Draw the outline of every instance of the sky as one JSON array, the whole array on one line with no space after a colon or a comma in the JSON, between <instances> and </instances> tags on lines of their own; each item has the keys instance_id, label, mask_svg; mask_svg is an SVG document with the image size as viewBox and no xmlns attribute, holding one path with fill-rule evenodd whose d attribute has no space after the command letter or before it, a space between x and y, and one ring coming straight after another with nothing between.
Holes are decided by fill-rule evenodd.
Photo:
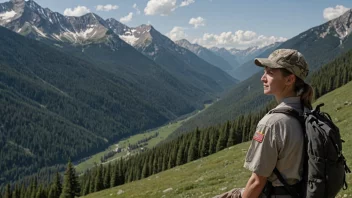
<instances>
[{"instance_id":1,"label":"sky","mask_svg":"<svg viewBox=\"0 0 352 198\"><path fill-rule=\"evenodd\" d=\"M89 12L95 13L105 19L110 18L114 18L130 27L136 27L142 24L150 24L157 30L173 40L186 39L193 43L197 43L206 47L220 47L244 49L253 46L264 46L277 41L284 41L291 38L308 29L324 23L342 14L350 8L352 8L352 0L238 0L98 0L35 0L40 6L65 15L76 16L80 16ZM0 0L1 3L7 0Z\"/></svg>"}]
</instances>

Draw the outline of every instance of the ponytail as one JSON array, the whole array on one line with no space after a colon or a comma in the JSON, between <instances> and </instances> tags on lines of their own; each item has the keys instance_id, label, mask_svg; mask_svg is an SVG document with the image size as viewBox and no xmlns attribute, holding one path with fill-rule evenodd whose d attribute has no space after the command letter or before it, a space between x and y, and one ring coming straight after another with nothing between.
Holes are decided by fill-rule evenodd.
<instances>
[{"instance_id":1,"label":"ponytail","mask_svg":"<svg viewBox=\"0 0 352 198\"><path fill-rule=\"evenodd\" d=\"M301 79L296 76L296 78L294 90L296 92L297 96L300 96L301 101L304 106L310 109L312 109L312 105L313 95L314 92L312 87ZM287 77L288 76L293 74L289 71L283 68L280 68L281 72L282 72L283 76Z\"/></svg>"},{"instance_id":2,"label":"ponytail","mask_svg":"<svg viewBox=\"0 0 352 198\"><path fill-rule=\"evenodd\" d=\"M296 79L295 86L295 91L297 94L297 96L300 96L301 101L306 108L312 109L313 92L313 88L308 84L306 83L301 79L297 77Z\"/></svg>"}]
</instances>

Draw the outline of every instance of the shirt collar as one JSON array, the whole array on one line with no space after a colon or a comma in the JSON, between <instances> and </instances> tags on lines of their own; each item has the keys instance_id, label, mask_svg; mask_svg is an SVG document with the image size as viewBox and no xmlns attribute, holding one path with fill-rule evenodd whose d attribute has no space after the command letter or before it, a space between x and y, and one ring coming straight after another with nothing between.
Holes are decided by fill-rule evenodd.
<instances>
[{"instance_id":1,"label":"shirt collar","mask_svg":"<svg viewBox=\"0 0 352 198\"><path fill-rule=\"evenodd\" d=\"M290 107L294 109L300 110L301 108L301 104L300 97L286 97L288 98L283 98L279 104L276 108L285 107Z\"/></svg>"}]
</instances>

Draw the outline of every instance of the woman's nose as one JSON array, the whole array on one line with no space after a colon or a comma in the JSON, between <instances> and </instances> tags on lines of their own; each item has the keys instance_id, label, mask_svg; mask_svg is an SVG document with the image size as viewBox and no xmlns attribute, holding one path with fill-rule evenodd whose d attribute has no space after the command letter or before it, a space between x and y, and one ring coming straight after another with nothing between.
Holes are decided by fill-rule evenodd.
<instances>
[{"instance_id":1,"label":"woman's nose","mask_svg":"<svg viewBox=\"0 0 352 198\"><path fill-rule=\"evenodd\" d=\"M261 81L264 82L266 81L266 74L264 73L261 78Z\"/></svg>"}]
</instances>

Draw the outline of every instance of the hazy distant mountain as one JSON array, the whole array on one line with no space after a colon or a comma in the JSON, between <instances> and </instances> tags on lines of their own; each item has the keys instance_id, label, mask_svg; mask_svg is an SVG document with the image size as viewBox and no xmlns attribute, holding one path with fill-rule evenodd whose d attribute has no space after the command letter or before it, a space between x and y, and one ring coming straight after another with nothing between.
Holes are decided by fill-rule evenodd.
<instances>
[{"instance_id":1,"label":"hazy distant mountain","mask_svg":"<svg viewBox=\"0 0 352 198\"><path fill-rule=\"evenodd\" d=\"M197 44L193 44L188 41L189 40L184 39L174 42L180 46L185 48L193 52L193 53L197 55L201 58L205 60L211 64L218 67L227 72L230 72L233 68L225 59L220 56L216 55L215 53L208 49Z\"/></svg>"},{"instance_id":2,"label":"hazy distant mountain","mask_svg":"<svg viewBox=\"0 0 352 198\"><path fill-rule=\"evenodd\" d=\"M209 49L214 52L216 55L220 56L228 62L230 63L233 69L233 70L239 67L240 65L240 64L237 59L236 56L235 56L230 52L224 48L213 47Z\"/></svg>"},{"instance_id":3,"label":"hazy distant mountain","mask_svg":"<svg viewBox=\"0 0 352 198\"><path fill-rule=\"evenodd\" d=\"M282 44L282 42L277 42L270 45L263 47L259 47L257 46L248 48L244 50L239 50L234 48L229 50L237 59L238 59L243 63L239 67L232 71L231 75L232 75L241 80L244 80L248 78L255 73L255 72L257 68L246 67L246 64L251 63L253 64L255 58L260 56L264 53L267 52L271 52L276 49L276 48Z\"/></svg>"},{"instance_id":4,"label":"hazy distant mountain","mask_svg":"<svg viewBox=\"0 0 352 198\"><path fill-rule=\"evenodd\" d=\"M267 50L275 48L281 44L283 42L278 42L265 46L261 47L257 46L250 47L246 49L242 50L234 48L228 50L230 53L234 55L241 64L245 63L245 62L253 60L255 57Z\"/></svg>"}]
</instances>

